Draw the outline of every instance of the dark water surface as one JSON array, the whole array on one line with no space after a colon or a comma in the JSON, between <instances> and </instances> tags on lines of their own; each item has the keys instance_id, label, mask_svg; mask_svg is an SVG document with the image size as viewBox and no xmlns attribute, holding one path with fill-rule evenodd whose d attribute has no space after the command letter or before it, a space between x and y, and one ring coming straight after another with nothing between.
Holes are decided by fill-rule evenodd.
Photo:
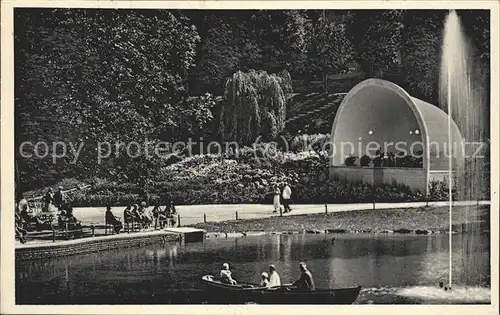
<instances>
[{"instance_id":1,"label":"dark water surface","mask_svg":"<svg viewBox=\"0 0 500 315\"><path fill-rule=\"evenodd\" d=\"M489 303L490 271L489 234L472 238L462 235L453 235L454 253L453 262L454 282L463 284L454 288L452 294L436 287L440 281L448 282L448 235L334 235L279 235L233 239L213 239L200 243L183 244L179 243L157 244L144 247L121 249L48 260L16 262L16 304L154 304L181 303L206 303L200 277L206 274L217 274L223 262L229 262L235 279L243 282L259 282L261 272L266 271L270 263L275 264L283 283L289 283L301 276L297 266L300 261L306 262L313 275L317 288L335 288L362 285L363 289L356 303L364 304L369 303ZM472 241L469 254L474 263L468 263L458 254L463 243Z\"/></svg>"}]
</instances>

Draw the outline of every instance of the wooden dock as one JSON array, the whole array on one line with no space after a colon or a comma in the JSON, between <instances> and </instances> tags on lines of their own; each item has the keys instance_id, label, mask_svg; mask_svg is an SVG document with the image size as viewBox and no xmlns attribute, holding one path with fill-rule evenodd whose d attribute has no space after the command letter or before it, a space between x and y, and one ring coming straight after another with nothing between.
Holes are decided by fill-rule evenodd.
<instances>
[{"instance_id":1,"label":"wooden dock","mask_svg":"<svg viewBox=\"0 0 500 315\"><path fill-rule=\"evenodd\" d=\"M187 243L192 242L202 242L205 238L206 231L201 229L192 228L186 227L178 227L176 228L165 228L164 231L172 233L175 233L180 235L182 240Z\"/></svg>"}]
</instances>

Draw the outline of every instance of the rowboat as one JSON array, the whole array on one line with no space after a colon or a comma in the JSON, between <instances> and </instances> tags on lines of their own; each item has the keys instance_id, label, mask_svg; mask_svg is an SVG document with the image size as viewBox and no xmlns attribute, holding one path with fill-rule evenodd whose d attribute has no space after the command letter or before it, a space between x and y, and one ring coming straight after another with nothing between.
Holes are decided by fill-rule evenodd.
<instances>
[{"instance_id":1,"label":"rowboat","mask_svg":"<svg viewBox=\"0 0 500 315\"><path fill-rule=\"evenodd\" d=\"M268 288L263 288L258 285L249 283L239 283L235 285L227 284L221 282L211 275L206 275L201 278L206 288L207 297L211 300L221 303L240 304L252 302L259 304L352 304L358 297L362 286L348 288L328 289L318 289L311 291L302 290L291 285L285 285Z\"/></svg>"}]
</instances>

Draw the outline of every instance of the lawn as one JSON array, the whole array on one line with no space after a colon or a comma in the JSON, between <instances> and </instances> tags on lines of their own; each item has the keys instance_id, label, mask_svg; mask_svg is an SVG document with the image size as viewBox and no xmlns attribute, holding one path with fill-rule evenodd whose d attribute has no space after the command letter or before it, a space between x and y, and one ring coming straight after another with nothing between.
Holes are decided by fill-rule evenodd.
<instances>
[{"instance_id":1,"label":"lawn","mask_svg":"<svg viewBox=\"0 0 500 315\"><path fill-rule=\"evenodd\" d=\"M301 231L314 230L323 231L327 230L375 232L390 231L405 229L410 230L447 231L449 227L448 207L424 207L420 208L410 208L379 210L367 210L351 211L322 214L278 216L269 218L200 223L192 226L211 232L220 232L227 233L231 232L264 231L268 232L277 231ZM457 232L463 232L467 229L489 230L489 206L474 206L468 209L464 207L453 207L453 230ZM469 224L466 229L463 224L475 222L473 226Z\"/></svg>"}]
</instances>

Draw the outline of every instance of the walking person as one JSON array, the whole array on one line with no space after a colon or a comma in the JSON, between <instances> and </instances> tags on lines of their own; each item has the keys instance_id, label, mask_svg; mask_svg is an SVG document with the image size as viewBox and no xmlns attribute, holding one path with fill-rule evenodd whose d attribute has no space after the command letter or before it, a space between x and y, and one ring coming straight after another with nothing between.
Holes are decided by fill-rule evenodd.
<instances>
[{"instance_id":1,"label":"walking person","mask_svg":"<svg viewBox=\"0 0 500 315\"><path fill-rule=\"evenodd\" d=\"M291 212L290 204L292 192L290 186L285 181L285 186L283 189L282 195L284 210L285 213Z\"/></svg>"},{"instance_id":2,"label":"walking person","mask_svg":"<svg viewBox=\"0 0 500 315\"><path fill-rule=\"evenodd\" d=\"M281 192L278 186L275 187L273 202L274 208L274 209L273 213L277 213L279 209L280 211L281 209L281 205L280 200Z\"/></svg>"},{"instance_id":3,"label":"walking person","mask_svg":"<svg viewBox=\"0 0 500 315\"><path fill-rule=\"evenodd\" d=\"M63 191L63 187L59 185L58 190L54 195L53 200L54 205L60 210L58 211L62 210L63 205L65 205L66 201L66 199Z\"/></svg>"},{"instance_id":4,"label":"walking person","mask_svg":"<svg viewBox=\"0 0 500 315\"><path fill-rule=\"evenodd\" d=\"M46 193L43 200L44 200L44 203L43 212L54 212L51 208L55 206L53 205L54 199L54 193L52 188L49 188L49 189Z\"/></svg>"}]
</instances>

